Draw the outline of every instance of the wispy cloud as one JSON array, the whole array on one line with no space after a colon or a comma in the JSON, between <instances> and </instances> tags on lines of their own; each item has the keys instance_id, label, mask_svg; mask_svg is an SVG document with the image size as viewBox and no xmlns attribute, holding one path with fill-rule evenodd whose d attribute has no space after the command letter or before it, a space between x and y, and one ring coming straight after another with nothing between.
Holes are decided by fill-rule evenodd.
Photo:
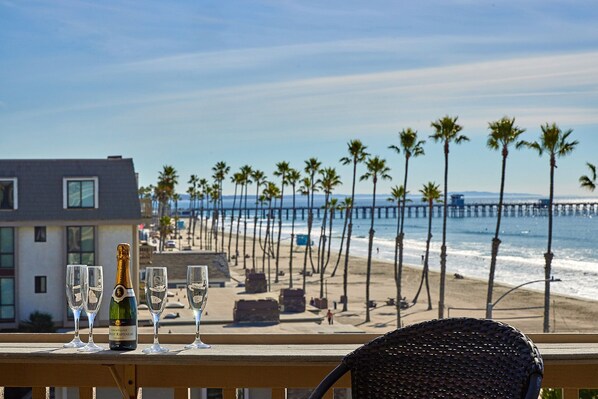
<instances>
[{"instance_id":1,"label":"wispy cloud","mask_svg":"<svg viewBox=\"0 0 598 399\"><path fill-rule=\"evenodd\" d=\"M259 131L263 134L281 134L275 126L285 126L286 131L295 126L318 126L322 129L346 129L352 126L385 126L402 121L424 124L446 112L454 112L469 120L468 126L484 129L489 118L497 118L506 113L532 124L538 124L555 117L564 124L581 124L598 123L598 115L591 109L598 101L598 52L521 58L492 62L472 63L452 66L304 79L258 84L168 92L151 95L129 95L116 100L110 99L24 113L19 117L27 118L33 115L73 112L104 108L118 109L120 121L145 120L162 123L197 123L215 132L223 131L234 132L241 128Z\"/></svg>"}]
</instances>

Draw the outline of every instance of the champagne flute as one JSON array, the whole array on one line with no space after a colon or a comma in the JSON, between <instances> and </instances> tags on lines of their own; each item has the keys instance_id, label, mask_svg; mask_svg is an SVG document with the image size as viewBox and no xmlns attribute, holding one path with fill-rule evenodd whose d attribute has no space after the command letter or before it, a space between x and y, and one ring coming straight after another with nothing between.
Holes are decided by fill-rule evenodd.
<instances>
[{"instance_id":1,"label":"champagne flute","mask_svg":"<svg viewBox=\"0 0 598 399\"><path fill-rule=\"evenodd\" d=\"M210 348L210 345L203 343L200 338L199 329L202 313L206 304L208 289L208 267L204 265L198 266L192 266L187 267L187 296L189 304L193 311L195 318L196 329L195 334L195 342L185 346L186 349L201 349Z\"/></svg>"},{"instance_id":2,"label":"champagne flute","mask_svg":"<svg viewBox=\"0 0 598 399\"><path fill-rule=\"evenodd\" d=\"M87 284L86 289L83 290L83 303L89 322L89 339L87 345L78 349L78 351L85 352L92 352L103 351L104 349L93 342L93 326L95 317L100 308L103 291L103 270L102 266L87 266Z\"/></svg>"},{"instance_id":3,"label":"champagne flute","mask_svg":"<svg viewBox=\"0 0 598 399\"><path fill-rule=\"evenodd\" d=\"M159 318L165 306L167 294L167 267L146 267L146 279L145 288L146 302L152 315L154 330L154 340L151 346L143 350L143 353L153 354L156 353L164 353L169 351L169 349L164 347L159 344L158 338Z\"/></svg>"},{"instance_id":4,"label":"champagne flute","mask_svg":"<svg viewBox=\"0 0 598 399\"><path fill-rule=\"evenodd\" d=\"M81 312L83 305L83 292L86 286L86 265L67 265L66 278L66 294L69 307L73 313L75 328L74 338L68 343L64 344L63 347L68 348L79 348L85 346L85 343L80 340L79 333L79 324Z\"/></svg>"}]
</instances>

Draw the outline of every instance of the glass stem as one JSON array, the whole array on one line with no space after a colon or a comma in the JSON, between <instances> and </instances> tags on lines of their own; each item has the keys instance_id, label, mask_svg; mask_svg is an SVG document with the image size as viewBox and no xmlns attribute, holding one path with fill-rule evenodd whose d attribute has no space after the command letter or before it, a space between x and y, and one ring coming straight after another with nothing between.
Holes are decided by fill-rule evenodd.
<instances>
[{"instance_id":1,"label":"glass stem","mask_svg":"<svg viewBox=\"0 0 598 399\"><path fill-rule=\"evenodd\" d=\"M94 343L93 338L93 326L95 317L95 313L90 313L89 315L88 313L89 325L89 329L90 327L89 334L89 343L92 344Z\"/></svg>"},{"instance_id":2,"label":"glass stem","mask_svg":"<svg viewBox=\"0 0 598 399\"><path fill-rule=\"evenodd\" d=\"M159 345L158 337L159 319L159 314L156 314L152 313L153 318L154 330L154 339L153 341L154 345Z\"/></svg>"},{"instance_id":3,"label":"glass stem","mask_svg":"<svg viewBox=\"0 0 598 399\"><path fill-rule=\"evenodd\" d=\"M196 326L195 340L196 342L200 342L200 337L199 330L201 318L201 311L194 311L195 318L196 324L195 322Z\"/></svg>"},{"instance_id":4,"label":"glass stem","mask_svg":"<svg viewBox=\"0 0 598 399\"><path fill-rule=\"evenodd\" d=\"M74 320L75 328L75 333L74 335L75 339L79 339L79 325L81 310L79 309L73 311Z\"/></svg>"}]
</instances>

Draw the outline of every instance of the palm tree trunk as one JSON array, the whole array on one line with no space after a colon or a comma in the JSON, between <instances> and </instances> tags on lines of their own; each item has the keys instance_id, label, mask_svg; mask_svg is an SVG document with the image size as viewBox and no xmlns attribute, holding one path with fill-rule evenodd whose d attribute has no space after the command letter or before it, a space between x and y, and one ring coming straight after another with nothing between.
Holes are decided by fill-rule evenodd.
<instances>
[{"instance_id":1,"label":"palm tree trunk","mask_svg":"<svg viewBox=\"0 0 598 399\"><path fill-rule=\"evenodd\" d=\"M318 248L318 270L320 274L320 298L324 298L324 279L325 269L324 260L326 253L326 239L327 241L326 233L326 229L327 217L329 202L329 195L326 193L324 209L324 214L322 224L321 233Z\"/></svg>"},{"instance_id":2,"label":"palm tree trunk","mask_svg":"<svg viewBox=\"0 0 598 399\"><path fill-rule=\"evenodd\" d=\"M270 200L268 211L266 234L265 245L267 249L270 244L270 240L269 238L271 234L270 228L271 224L270 222L271 218L272 208L272 200ZM271 258L269 252L267 256L268 260L268 291L271 291ZM268 253L270 250L272 249L268 249Z\"/></svg>"},{"instance_id":3,"label":"palm tree trunk","mask_svg":"<svg viewBox=\"0 0 598 399\"><path fill-rule=\"evenodd\" d=\"M203 240L203 235L204 223L203 219L204 213L204 200L202 197L200 207L200 230L199 234L200 234L199 238L200 242L200 249L202 250L204 249Z\"/></svg>"},{"instance_id":4,"label":"palm tree trunk","mask_svg":"<svg viewBox=\"0 0 598 399\"><path fill-rule=\"evenodd\" d=\"M407 187L409 164L410 156L406 154L405 159L405 171L403 189L404 189L402 201L402 205L400 208L400 227L397 239L398 251L398 268L396 278L396 283L397 297L396 301L397 323L397 328L401 328L401 310L400 305L402 297L402 284L403 264L404 242L404 225Z\"/></svg>"},{"instance_id":5,"label":"palm tree trunk","mask_svg":"<svg viewBox=\"0 0 598 399\"><path fill-rule=\"evenodd\" d=\"M235 184L235 188L234 192L233 203L231 211L231 217L229 233L228 248L228 259L230 263L231 257L231 252L232 234L234 222L234 215L236 203L238 184ZM235 254L235 260L237 256Z\"/></svg>"},{"instance_id":6,"label":"palm tree trunk","mask_svg":"<svg viewBox=\"0 0 598 399\"><path fill-rule=\"evenodd\" d=\"M224 252L225 230L225 222L226 212L223 205L222 185L222 181L220 184L220 205L222 218L221 233L221 252ZM231 214L231 220L232 218L232 212Z\"/></svg>"},{"instance_id":7,"label":"palm tree trunk","mask_svg":"<svg viewBox=\"0 0 598 399\"><path fill-rule=\"evenodd\" d=\"M256 180L256 193L254 221L253 233L252 252L252 259L253 269L255 270L257 265L256 264L255 256L256 248L256 235L258 216L259 193L259 191L260 182Z\"/></svg>"},{"instance_id":8,"label":"palm tree trunk","mask_svg":"<svg viewBox=\"0 0 598 399\"><path fill-rule=\"evenodd\" d=\"M341 260L343 247L347 229L348 219L349 218L348 213L350 211L350 207L345 210L345 218L342 232L340 245L336 263L334 268L331 274L331 277L334 277Z\"/></svg>"},{"instance_id":9,"label":"palm tree trunk","mask_svg":"<svg viewBox=\"0 0 598 399\"><path fill-rule=\"evenodd\" d=\"M397 328L401 328L401 311L400 313L401 287L400 289L401 284L399 270L399 240L401 220L400 213L400 199L397 203L397 210L399 213L397 219L397 231L395 239L394 264L394 275L397 295L395 304L396 308L397 320Z\"/></svg>"},{"instance_id":10,"label":"palm tree trunk","mask_svg":"<svg viewBox=\"0 0 598 399\"><path fill-rule=\"evenodd\" d=\"M350 253L350 246L352 231L353 224L352 223L354 202L355 198L356 172L357 163L357 159L354 158L353 178L352 182L351 203L351 207L349 212L348 223L347 243L346 247L344 267L343 282L343 294L344 298L342 311L344 312L348 310L348 268Z\"/></svg>"},{"instance_id":11,"label":"palm tree trunk","mask_svg":"<svg viewBox=\"0 0 598 399\"><path fill-rule=\"evenodd\" d=\"M293 183L293 190L292 209L292 213L291 236L290 250L289 263L289 288L293 288L293 249L295 237L294 230L295 226L296 210L296 201L295 186Z\"/></svg>"},{"instance_id":12,"label":"palm tree trunk","mask_svg":"<svg viewBox=\"0 0 598 399\"><path fill-rule=\"evenodd\" d=\"M302 287L305 293L306 287L306 280L307 264L307 260L310 244L311 237L310 234L310 220L312 217L310 204L310 200L309 191L307 194L308 222L308 233L304 256L302 282Z\"/></svg>"},{"instance_id":13,"label":"palm tree trunk","mask_svg":"<svg viewBox=\"0 0 598 399\"><path fill-rule=\"evenodd\" d=\"M371 223L369 232L368 253L367 263L366 280L366 315L365 322L370 322L370 310L369 306L370 300L370 288L371 272L372 254L374 234L375 204L376 192L377 178L378 177L374 176L373 181L373 195L371 213Z\"/></svg>"},{"instance_id":14,"label":"palm tree trunk","mask_svg":"<svg viewBox=\"0 0 598 399\"><path fill-rule=\"evenodd\" d=\"M281 239L282 221L282 211L283 207L284 189L284 175L283 178L283 182L281 186L281 193L279 209L278 220L278 232L277 239L276 254L275 269L276 273L275 278L275 283L279 283L279 275L278 277L279 270L279 266L280 244Z\"/></svg>"},{"instance_id":15,"label":"palm tree trunk","mask_svg":"<svg viewBox=\"0 0 598 399\"><path fill-rule=\"evenodd\" d=\"M428 234L426 244L426 248L424 260L424 264L422 272L422 275L419 287L415 296L412 302L414 304L416 304L424 282L427 278L429 267L429 252L430 244L432 237L431 229L432 227L433 205L433 202L430 201L428 207L429 207L428 224ZM429 296L429 305L428 309L431 309L431 300ZM429 283L426 283L427 288ZM429 287L428 290L429 293Z\"/></svg>"},{"instance_id":16,"label":"palm tree trunk","mask_svg":"<svg viewBox=\"0 0 598 399\"><path fill-rule=\"evenodd\" d=\"M447 221L448 199L448 168L449 146L448 141L445 141L445 162L444 185L443 224L442 241L440 258L441 268L440 280L439 297L439 307L438 318L440 319L444 318L444 300L445 292L447 251L446 244L446 231Z\"/></svg>"},{"instance_id":17,"label":"palm tree trunk","mask_svg":"<svg viewBox=\"0 0 598 399\"><path fill-rule=\"evenodd\" d=\"M235 266L239 265L238 264L239 252L239 245L240 227L240 223L242 215L242 208L243 190L246 183L242 183L241 185L240 196L240 204L238 212L237 224L236 229L236 233L235 254Z\"/></svg>"},{"instance_id":18,"label":"palm tree trunk","mask_svg":"<svg viewBox=\"0 0 598 399\"><path fill-rule=\"evenodd\" d=\"M545 259L545 287L544 310L543 333L550 333L549 317L550 315L550 288L551 268L551 264L553 257L553 253L551 252L553 224L553 210L554 188L554 171L556 164L555 156L551 153L550 168L550 190L548 212L548 240L547 251L544 255Z\"/></svg>"},{"instance_id":19,"label":"palm tree trunk","mask_svg":"<svg viewBox=\"0 0 598 399\"><path fill-rule=\"evenodd\" d=\"M247 256L246 246L247 232L247 220L248 216L247 207L248 187L248 183L246 183L245 186L245 196L244 207L245 211L244 220L244 224L243 245L243 268L246 269L247 267L247 260L246 262Z\"/></svg>"},{"instance_id":20,"label":"palm tree trunk","mask_svg":"<svg viewBox=\"0 0 598 399\"><path fill-rule=\"evenodd\" d=\"M503 154L501 172L501 178L499 198L497 213L497 221L494 239L492 239L490 273L489 271L488 288L486 305L486 318L491 318L491 307L487 306L493 302L493 289L496 266L498 252L501 241L499 237L502 213L504 190L505 181L506 163L507 156L506 147L503 150Z\"/></svg>"}]
</instances>

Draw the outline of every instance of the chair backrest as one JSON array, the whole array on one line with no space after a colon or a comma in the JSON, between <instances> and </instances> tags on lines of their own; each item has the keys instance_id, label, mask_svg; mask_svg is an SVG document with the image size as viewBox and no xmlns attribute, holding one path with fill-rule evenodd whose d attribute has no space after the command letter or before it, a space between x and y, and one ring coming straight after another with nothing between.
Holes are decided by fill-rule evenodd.
<instances>
[{"instance_id":1,"label":"chair backrest","mask_svg":"<svg viewBox=\"0 0 598 399\"><path fill-rule=\"evenodd\" d=\"M393 331L366 344L346 356L339 367L321 384L330 386L347 370L351 370L352 399L429 398L480 398L521 399L538 397L543 373L543 361L535 345L524 334L512 327L492 320L464 318L454 318L424 322ZM315 398L324 393L327 387L322 386L314 391Z\"/></svg>"}]
</instances>

